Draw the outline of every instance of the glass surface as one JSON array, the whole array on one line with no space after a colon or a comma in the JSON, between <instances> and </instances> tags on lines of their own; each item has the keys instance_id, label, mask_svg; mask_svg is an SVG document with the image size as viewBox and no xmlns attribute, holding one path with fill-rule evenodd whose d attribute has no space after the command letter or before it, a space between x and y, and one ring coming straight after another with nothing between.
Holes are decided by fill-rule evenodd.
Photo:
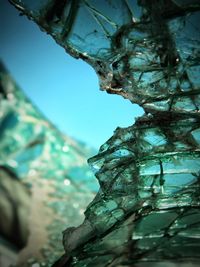
<instances>
[{"instance_id":1,"label":"glass surface","mask_svg":"<svg viewBox=\"0 0 200 267\"><path fill-rule=\"evenodd\" d=\"M200 127L199 116L200 101L199 76L200 35L199 30L200 8L199 1L155 1L115 1L97 1L93 0L71 1L63 1L63 5L58 5L58 1L49 1L45 7L36 10L28 7L26 1L14 1L14 5L18 2L18 8L36 22L73 56L84 60L93 66L99 78L101 89L113 94L118 94L143 107L146 115L137 119L135 125L125 128L117 128L113 136L101 147L97 156L89 159L89 163L94 170L100 185L100 191L86 209L84 222L79 227L67 229L64 233L64 246L67 254L54 266L92 267L97 266L146 266L146 264L164 262L170 267L172 263L181 262L188 265L198 266L200 261L199 181L200 169L199 132Z\"/></svg>"}]
</instances>

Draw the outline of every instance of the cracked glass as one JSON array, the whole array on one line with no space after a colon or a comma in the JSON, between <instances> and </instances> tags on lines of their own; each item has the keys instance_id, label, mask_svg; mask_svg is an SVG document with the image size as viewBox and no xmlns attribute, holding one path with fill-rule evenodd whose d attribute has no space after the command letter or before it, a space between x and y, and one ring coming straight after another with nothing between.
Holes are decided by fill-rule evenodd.
<instances>
[{"instance_id":1,"label":"cracked glass","mask_svg":"<svg viewBox=\"0 0 200 267\"><path fill-rule=\"evenodd\" d=\"M198 266L200 261L199 218L199 197L200 153L199 149L200 135L199 109L200 103L199 73L200 37L199 27L200 9L199 1L161 0L151 1L107 0L41 1L11 0L15 6L55 39L73 57L83 59L94 68L99 78L100 89L112 94L117 94L143 107L145 114L136 120L135 124L127 128L117 128L111 138L101 146L98 154L88 160L100 185L100 189L96 196L86 209L84 222L78 228L68 228L64 233L63 242L66 253L54 266L92 267L97 266L132 266L145 267L152 263L156 266L172 266L178 262L184 266Z\"/></svg>"}]
</instances>

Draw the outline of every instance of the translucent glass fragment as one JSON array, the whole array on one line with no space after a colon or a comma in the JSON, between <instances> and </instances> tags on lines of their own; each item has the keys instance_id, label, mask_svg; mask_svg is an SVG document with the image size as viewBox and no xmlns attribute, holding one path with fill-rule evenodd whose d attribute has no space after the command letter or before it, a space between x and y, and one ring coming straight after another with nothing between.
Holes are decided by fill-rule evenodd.
<instances>
[{"instance_id":1,"label":"translucent glass fragment","mask_svg":"<svg viewBox=\"0 0 200 267\"><path fill-rule=\"evenodd\" d=\"M199 148L200 108L200 80L199 76L200 62L200 5L199 1L160 0L122 1L107 0L99 1L94 0L64 1L62 5L55 0L48 2L45 8L35 10L26 6L26 1L12 1L22 12L35 21L74 57L81 58L93 66L99 78L101 89L113 94L118 94L143 107L146 115L137 119L134 125L123 129L117 128L113 136L99 149L99 154L88 160L100 184L100 190L86 210L83 224L64 233L64 243L66 255L53 266L87 267L102 266L116 267L127 266L146 267L153 263L154 266L173 266L179 261L181 266L200 266L199 203L200 152Z\"/></svg>"}]
</instances>

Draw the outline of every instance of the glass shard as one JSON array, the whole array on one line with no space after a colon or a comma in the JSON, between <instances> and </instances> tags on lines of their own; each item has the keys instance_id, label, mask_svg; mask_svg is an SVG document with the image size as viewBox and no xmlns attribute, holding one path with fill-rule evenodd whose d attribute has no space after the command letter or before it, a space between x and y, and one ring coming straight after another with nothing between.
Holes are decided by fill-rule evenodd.
<instances>
[{"instance_id":1,"label":"glass shard","mask_svg":"<svg viewBox=\"0 0 200 267\"><path fill-rule=\"evenodd\" d=\"M200 30L199 26L200 12L200 2L195 0L187 1L167 0L143 1L97 1L93 0L65 1L59 5L57 1L46 1L43 7L32 8L29 1L12 0L16 7L36 22L73 56L84 60L93 66L99 78L101 89L113 94L118 94L143 107L146 114L137 120L134 125L124 129L118 128L112 137L100 149L98 155L90 159L89 163L94 171L100 185L100 190L85 212L85 221L78 228L68 229L64 234L64 246L67 254L53 266L91 267L96 266L136 266L144 267L152 263L157 267L166 263L168 267L179 261L194 266L199 266L200 259L199 212L199 204L200 150L199 152L200 126L199 112L200 104L200 81L199 77L200 63Z\"/></svg>"}]
</instances>

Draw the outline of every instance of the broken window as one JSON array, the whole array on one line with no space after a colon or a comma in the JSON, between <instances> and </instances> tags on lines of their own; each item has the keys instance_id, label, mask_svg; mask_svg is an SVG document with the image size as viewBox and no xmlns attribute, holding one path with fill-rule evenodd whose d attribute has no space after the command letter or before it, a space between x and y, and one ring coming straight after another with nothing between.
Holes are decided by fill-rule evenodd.
<instances>
[{"instance_id":1,"label":"broken window","mask_svg":"<svg viewBox=\"0 0 200 267\"><path fill-rule=\"evenodd\" d=\"M143 107L145 115L139 118L133 126L116 129L113 136L101 147L97 156L88 160L100 184L100 190L85 212L85 221L80 227L67 229L64 234L64 246L67 254L54 266L92 267L97 266L137 266L144 267L153 262L155 266L161 262L173 262L182 261L199 265L200 257L200 249L199 230L200 226L199 201L200 153L199 149L200 135L200 121L199 117L200 95L199 61L200 53L200 34L199 30L200 8L199 1L161 0L152 1L144 0L137 1L125 0L81 0L67 1L47 0L43 1L14 0L10 1L24 14L37 23L74 57L83 59L93 67L98 75L101 89L113 94L118 94Z\"/></svg>"}]
</instances>

